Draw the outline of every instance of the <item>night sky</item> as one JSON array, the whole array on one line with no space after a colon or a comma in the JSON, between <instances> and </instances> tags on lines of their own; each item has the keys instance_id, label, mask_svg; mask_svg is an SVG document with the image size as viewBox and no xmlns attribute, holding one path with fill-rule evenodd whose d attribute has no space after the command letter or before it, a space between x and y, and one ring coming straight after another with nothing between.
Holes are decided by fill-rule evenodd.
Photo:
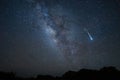
<instances>
[{"instance_id":1,"label":"night sky","mask_svg":"<svg viewBox=\"0 0 120 80\"><path fill-rule=\"evenodd\" d=\"M33 76L37 74L50 75L58 76L69 70L77 71L83 68L93 69L97 69L101 68L105 66L114 66L119 69L120 69L120 0L0 0L0 71L11 71L15 73L20 76Z\"/></svg>"}]
</instances>

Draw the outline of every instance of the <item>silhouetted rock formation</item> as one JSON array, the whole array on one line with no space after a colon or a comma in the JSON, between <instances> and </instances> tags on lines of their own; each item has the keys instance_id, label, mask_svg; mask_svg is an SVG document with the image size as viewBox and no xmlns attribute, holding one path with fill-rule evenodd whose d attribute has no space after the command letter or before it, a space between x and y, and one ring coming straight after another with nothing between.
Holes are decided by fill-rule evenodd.
<instances>
[{"instance_id":1,"label":"silhouetted rock formation","mask_svg":"<svg viewBox=\"0 0 120 80\"><path fill-rule=\"evenodd\" d=\"M120 80L120 71L119 71L114 67L110 67L112 66L108 67L105 67L101 69L100 68L99 75L101 75L101 79L105 79L114 80Z\"/></svg>"},{"instance_id":2,"label":"silhouetted rock formation","mask_svg":"<svg viewBox=\"0 0 120 80\"><path fill-rule=\"evenodd\" d=\"M95 70L85 69L81 69L81 70L77 72L73 71L69 71L62 75L64 76L61 77L55 77L48 75L39 75L35 78L20 78L16 77L14 73L0 72L0 80L120 80L120 71L118 71L115 67L109 66L111 67L105 67L99 70Z\"/></svg>"},{"instance_id":3,"label":"silhouetted rock formation","mask_svg":"<svg viewBox=\"0 0 120 80\"><path fill-rule=\"evenodd\" d=\"M118 71L115 67L111 66L109 67L105 67L101 69L100 68L100 72L118 72Z\"/></svg>"},{"instance_id":4,"label":"silhouetted rock formation","mask_svg":"<svg viewBox=\"0 0 120 80\"><path fill-rule=\"evenodd\" d=\"M70 71L66 72L63 76L63 78L71 78L76 76L77 74L77 72L73 71Z\"/></svg>"},{"instance_id":5,"label":"silhouetted rock formation","mask_svg":"<svg viewBox=\"0 0 120 80\"><path fill-rule=\"evenodd\" d=\"M114 67L105 67L99 70L95 70L85 69L81 69L81 70L77 72L71 71L66 72L63 76L63 79L68 80L79 80L77 79L82 80L120 80L120 71L119 71Z\"/></svg>"}]
</instances>

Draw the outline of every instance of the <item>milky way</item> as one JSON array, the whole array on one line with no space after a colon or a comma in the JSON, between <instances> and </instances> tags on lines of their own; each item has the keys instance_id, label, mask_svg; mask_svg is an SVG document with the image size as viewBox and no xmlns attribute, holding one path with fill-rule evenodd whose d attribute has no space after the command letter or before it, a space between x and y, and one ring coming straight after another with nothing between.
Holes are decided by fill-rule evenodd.
<instances>
[{"instance_id":1,"label":"milky way","mask_svg":"<svg viewBox=\"0 0 120 80\"><path fill-rule=\"evenodd\" d=\"M52 41L52 45L56 45L54 46L57 47L62 55L65 57L66 61L71 62L73 62L73 58L76 53L77 53L77 49L76 45L80 45L78 44L74 44L74 41L73 41L68 37L72 35L70 35L70 31L69 27L66 27L65 22L66 22L64 18L66 17L64 15L60 15L54 16L49 14L47 7L46 8L45 4L37 4L36 9L37 7L39 17L41 22L42 21L43 21L42 24L39 25L43 25L42 28L43 26L43 31L44 29L46 36L50 39L49 43L50 42Z\"/></svg>"},{"instance_id":2,"label":"milky way","mask_svg":"<svg viewBox=\"0 0 120 80\"><path fill-rule=\"evenodd\" d=\"M100 68L104 66L115 66L120 68L120 57L119 59L120 53L120 15L120 0L0 0L0 70L5 71L13 71L20 75L26 76L27 75L31 75L40 74L60 75L69 70L78 70L82 68L90 68L94 69L96 68Z\"/></svg>"}]
</instances>

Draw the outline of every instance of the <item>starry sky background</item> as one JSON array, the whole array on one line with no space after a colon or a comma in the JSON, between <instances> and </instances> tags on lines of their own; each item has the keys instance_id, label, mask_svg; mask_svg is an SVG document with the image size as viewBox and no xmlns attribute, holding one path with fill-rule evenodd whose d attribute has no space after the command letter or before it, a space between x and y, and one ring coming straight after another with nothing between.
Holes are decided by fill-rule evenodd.
<instances>
[{"instance_id":1,"label":"starry sky background","mask_svg":"<svg viewBox=\"0 0 120 80\"><path fill-rule=\"evenodd\" d=\"M29 76L39 74L60 75L69 70L74 70L76 71L82 68L97 69L106 66L114 66L120 69L120 12L120 0L0 0L0 70L5 71L11 71L15 72L20 76Z\"/></svg>"}]
</instances>

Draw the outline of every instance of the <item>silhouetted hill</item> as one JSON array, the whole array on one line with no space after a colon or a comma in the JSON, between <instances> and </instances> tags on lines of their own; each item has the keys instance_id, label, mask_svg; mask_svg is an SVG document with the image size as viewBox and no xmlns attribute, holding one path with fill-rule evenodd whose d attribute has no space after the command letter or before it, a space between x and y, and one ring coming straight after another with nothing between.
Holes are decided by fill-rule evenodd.
<instances>
[{"instance_id":1,"label":"silhouetted hill","mask_svg":"<svg viewBox=\"0 0 120 80\"><path fill-rule=\"evenodd\" d=\"M10 72L12 73L4 72L0 72L0 80L120 80L120 71L118 70L114 67L110 66L111 67L105 67L99 70L84 69L82 69L77 72L73 71L69 71L64 74L62 75L64 76L59 77L55 77L48 75L39 75L35 78L20 78L16 77L14 73Z\"/></svg>"},{"instance_id":2,"label":"silhouetted hill","mask_svg":"<svg viewBox=\"0 0 120 80\"><path fill-rule=\"evenodd\" d=\"M1 70L0 75L0 79L11 79L15 78L15 74L12 72L2 72Z\"/></svg>"},{"instance_id":3,"label":"silhouetted hill","mask_svg":"<svg viewBox=\"0 0 120 80\"><path fill-rule=\"evenodd\" d=\"M41 80L51 80L56 79L52 76L48 75L38 75L36 79Z\"/></svg>"},{"instance_id":4,"label":"silhouetted hill","mask_svg":"<svg viewBox=\"0 0 120 80\"><path fill-rule=\"evenodd\" d=\"M85 69L81 69L81 70L77 72L71 71L66 72L63 76L64 79L69 80L78 80L76 79L83 80L107 80L105 79L110 80L120 80L120 71L119 71L114 67L105 67L99 70L95 70Z\"/></svg>"}]
</instances>

